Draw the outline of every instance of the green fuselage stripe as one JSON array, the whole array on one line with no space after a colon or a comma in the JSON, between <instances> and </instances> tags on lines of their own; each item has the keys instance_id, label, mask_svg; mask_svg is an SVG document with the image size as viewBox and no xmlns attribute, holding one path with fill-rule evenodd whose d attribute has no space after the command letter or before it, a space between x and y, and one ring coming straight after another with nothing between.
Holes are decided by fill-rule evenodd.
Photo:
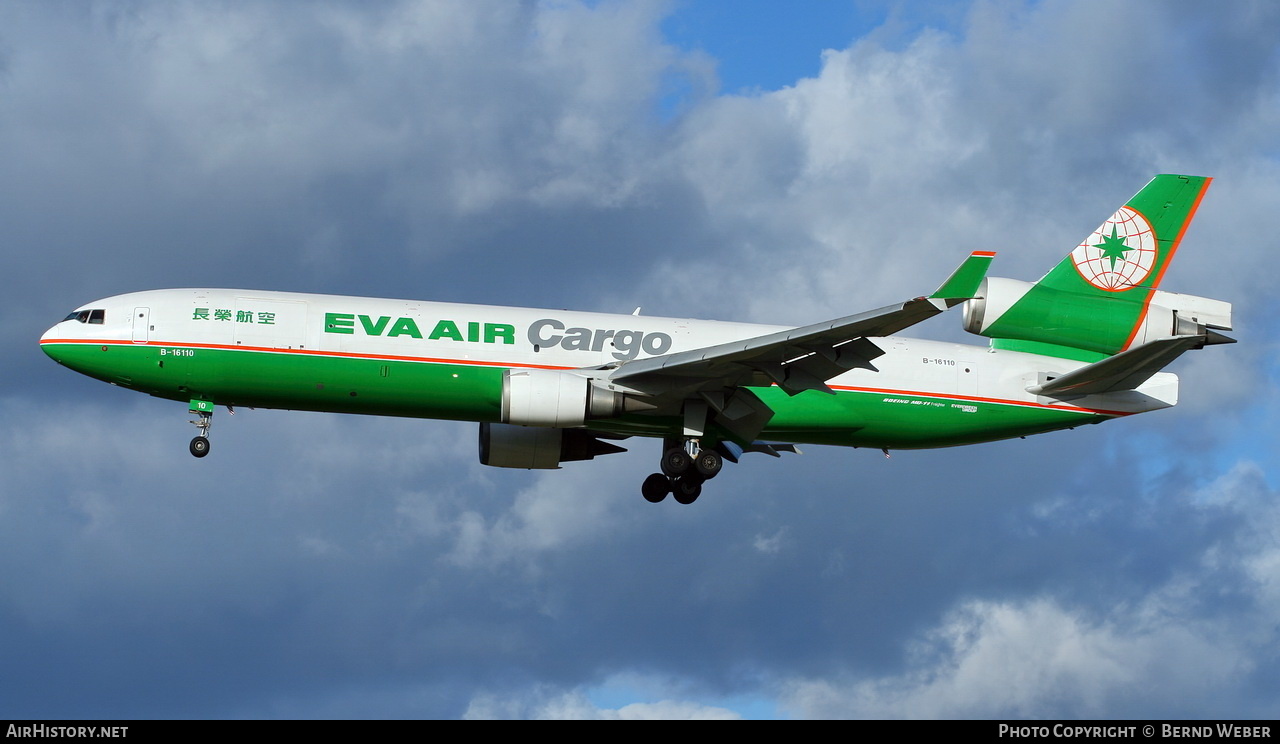
<instances>
[{"instance_id":1,"label":"green fuselage stripe","mask_svg":"<svg viewBox=\"0 0 1280 744\"><path fill-rule=\"evenodd\" d=\"M221 405L492 422L500 421L503 372L515 365L469 360L450 360L309 350L156 343L52 341L44 345L65 366L104 381L172 400L206 399ZM750 389L776 412L760 438L771 441L875 447L908 448L943 447L1009 438L1097 422L1118 414L1069 406L918 391L838 387L836 396L809 390L793 397L776 387ZM678 420L631 415L622 419L591 421L590 427L625 434L676 436L681 426Z\"/></svg>"}]
</instances>

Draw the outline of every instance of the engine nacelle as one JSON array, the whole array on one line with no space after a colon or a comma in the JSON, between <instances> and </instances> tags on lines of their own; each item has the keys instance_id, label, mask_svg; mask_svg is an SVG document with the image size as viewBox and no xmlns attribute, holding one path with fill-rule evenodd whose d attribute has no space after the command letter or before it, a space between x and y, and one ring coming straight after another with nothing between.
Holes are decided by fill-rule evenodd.
<instances>
[{"instance_id":1,"label":"engine nacelle","mask_svg":"<svg viewBox=\"0 0 1280 744\"><path fill-rule=\"evenodd\" d=\"M601 440L598 434L579 429L562 429L501 424L480 423L479 428L479 459L482 464L497 467L529 469L557 469L562 462L588 460L600 455L626 451L621 447Z\"/></svg>"},{"instance_id":2,"label":"engine nacelle","mask_svg":"<svg viewBox=\"0 0 1280 744\"><path fill-rule=\"evenodd\" d=\"M1222 301L1155 290L1143 314L1135 299L1089 295L1059 290L1011 279L989 277L980 285L977 298L966 302L963 313L963 326L966 331L996 339L1013 339L1044 343L1110 354L1156 339L1177 335L1203 335L1207 344L1230 341L1208 329L1230 330L1231 324L1231 304ZM1025 298L1034 286L1035 298Z\"/></svg>"},{"instance_id":3,"label":"engine nacelle","mask_svg":"<svg viewBox=\"0 0 1280 744\"><path fill-rule=\"evenodd\" d=\"M542 427L571 427L583 425L587 419L616 417L625 410L627 395L601 387L588 378L567 371L536 369L509 369L504 374L503 381L501 419L503 423Z\"/></svg>"},{"instance_id":4,"label":"engine nacelle","mask_svg":"<svg viewBox=\"0 0 1280 744\"><path fill-rule=\"evenodd\" d=\"M1192 332L1185 330L1187 322L1199 327L1218 330L1232 330L1232 303L1208 298L1156 290L1151 301L1151 308L1168 309L1176 315L1175 329L1181 327L1185 329L1177 332L1180 336Z\"/></svg>"},{"instance_id":5,"label":"engine nacelle","mask_svg":"<svg viewBox=\"0 0 1280 744\"><path fill-rule=\"evenodd\" d=\"M997 277L985 277L979 286L976 297L965 302L962 313L964 331L983 336L993 322L1001 317L1034 286L1033 283Z\"/></svg>"}]
</instances>

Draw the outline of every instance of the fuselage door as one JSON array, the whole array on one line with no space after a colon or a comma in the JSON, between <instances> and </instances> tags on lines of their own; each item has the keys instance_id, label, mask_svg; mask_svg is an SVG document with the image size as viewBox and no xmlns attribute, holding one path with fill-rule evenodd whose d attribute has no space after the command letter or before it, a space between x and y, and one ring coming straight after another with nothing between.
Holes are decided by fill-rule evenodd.
<instances>
[{"instance_id":1,"label":"fuselage door","mask_svg":"<svg viewBox=\"0 0 1280 744\"><path fill-rule=\"evenodd\" d=\"M149 308L145 307L134 308L132 320L132 341L135 343L146 343L149 339L150 324L149 321Z\"/></svg>"},{"instance_id":2,"label":"fuselage door","mask_svg":"<svg viewBox=\"0 0 1280 744\"><path fill-rule=\"evenodd\" d=\"M262 348L291 349L305 348L307 302L245 297L236 297L234 316L227 318L234 323L234 341L236 345Z\"/></svg>"}]
</instances>

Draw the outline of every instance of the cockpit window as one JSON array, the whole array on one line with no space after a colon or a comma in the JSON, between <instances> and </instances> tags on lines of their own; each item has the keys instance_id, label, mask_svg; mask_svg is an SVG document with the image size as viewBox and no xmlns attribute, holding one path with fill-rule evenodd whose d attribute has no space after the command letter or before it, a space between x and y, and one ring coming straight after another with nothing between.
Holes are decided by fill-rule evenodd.
<instances>
[{"instance_id":1,"label":"cockpit window","mask_svg":"<svg viewBox=\"0 0 1280 744\"><path fill-rule=\"evenodd\" d=\"M74 311L64 318L64 322L68 320L75 320L81 323L100 324L104 324L105 312L102 308L85 310Z\"/></svg>"}]
</instances>

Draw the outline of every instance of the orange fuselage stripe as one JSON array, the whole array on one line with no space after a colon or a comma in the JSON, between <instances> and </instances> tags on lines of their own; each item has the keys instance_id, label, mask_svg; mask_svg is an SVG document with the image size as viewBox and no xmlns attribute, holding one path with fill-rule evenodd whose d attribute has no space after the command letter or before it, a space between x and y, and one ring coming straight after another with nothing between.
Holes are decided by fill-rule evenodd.
<instances>
[{"instance_id":1,"label":"orange fuselage stripe","mask_svg":"<svg viewBox=\"0 0 1280 744\"><path fill-rule=\"evenodd\" d=\"M514 367L555 370L567 370L575 367L559 365L543 365L448 358L442 358L304 349L283 349L268 347L203 343L114 340L66 339L41 339L41 345L54 344L142 346L157 346L308 355L346 358L510 368ZM837 385L831 385L832 390L892 395L903 395L1018 406L1115 416L1127 416L1131 413L1059 404L1047 404L1038 402L934 392Z\"/></svg>"}]
</instances>

